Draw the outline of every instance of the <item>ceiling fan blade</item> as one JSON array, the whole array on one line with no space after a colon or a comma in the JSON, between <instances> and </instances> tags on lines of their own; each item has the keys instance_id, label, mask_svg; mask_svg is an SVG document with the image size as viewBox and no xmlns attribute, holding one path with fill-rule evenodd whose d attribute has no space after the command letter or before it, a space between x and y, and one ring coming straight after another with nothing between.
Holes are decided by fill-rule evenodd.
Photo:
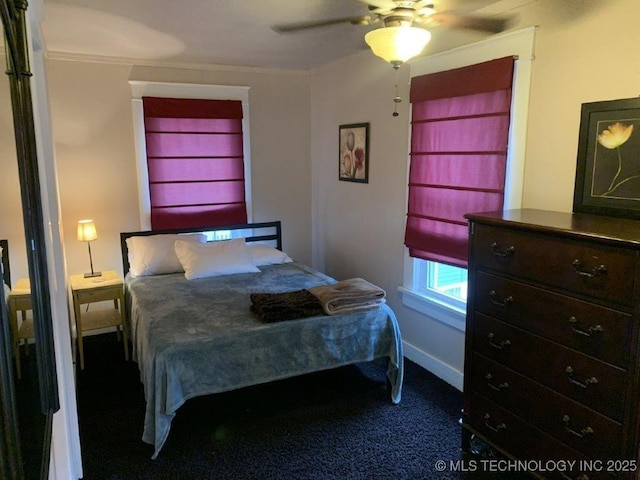
<instances>
[{"instance_id":1,"label":"ceiling fan blade","mask_svg":"<svg viewBox=\"0 0 640 480\"><path fill-rule=\"evenodd\" d=\"M452 14L443 12L444 13L436 13L425 18L423 23L428 26L475 30L490 33L499 33L505 30L508 26L509 20L504 18L490 17L478 17Z\"/></svg>"},{"instance_id":2,"label":"ceiling fan blade","mask_svg":"<svg viewBox=\"0 0 640 480\"><path fill-rule=\"evenodd\" d=\"M384 11L391 10L397 6L393 0L356 0L369 6L371 10L379 9Z\"/></svg>"},{"instance_id":3,"label":"ceiling fan blade","mask_svg":"<svg viewBox=\"0 0 640 480\"><path fill-rule=\"evenodd\" d=\"M289 33L316 28L339 24L348 23L355 25L368 25L376 21L378 19L373 19L369 16L359 16L357 17L350 17L334 19L329 19L316 21L295 23L283 25L276 25L271 28L278 33Z\"/></svg>"}]
</instances>

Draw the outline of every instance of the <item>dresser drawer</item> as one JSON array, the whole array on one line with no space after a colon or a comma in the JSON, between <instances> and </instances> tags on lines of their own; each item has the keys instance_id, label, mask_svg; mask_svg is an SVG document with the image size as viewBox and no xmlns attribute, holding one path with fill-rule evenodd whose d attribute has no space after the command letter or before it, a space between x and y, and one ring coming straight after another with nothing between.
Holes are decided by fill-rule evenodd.
<instances>
[{"instance_id":1,"label":"dresser drawer","mask_svg":"<svg viewBox=\"0 0 640 480\"><path fill-rule=\"evenodd\" d=\"M473 293L473 303L476 310L480 312L575 349L605 361L624 368L628 365L632 324L630 315L587 302L498 276L479 271L475 275L475 287Z\"/></svg>"},{"instance_id":2,"label":"dresser drawer","mask_svg":"<svg viewBox=\"0 0 640 480\"><path fill-rule=\"evenodd\" d=\"M475 258L479 268L488 268L552 286L628 306L632 305L635 270L637 256L634 251L606 246L491 226L475 225L474 233L471 237Z\"/></svg>"},{"instance_id":3,"label":"dresser drawer","mask_svg":"<svg viewBox=\"0 0 640 480\"><path fill-rule=\"evenodd\" d=\"M621 459L622 425L544 386L478 354L473 354L472 363L471 387L477 392L561 441L593 458L599 457L613 459Z\"/></svg>"},{"instance_id":4,"label":"dresser drawer","mask_svg":"<svg viewBox=\"0 0 640 480\"><path fill-rule=\"evenodd\" d=\"M472 392L471 397L471 409L466 420L470 427L495 445L503 445L507 454L523 460L546 461L575 461L576 469L580 462L585 461L587 457L558 441L494 403ZM590 480L611 480L612 478L608 473L591 471L585 472L578 471L568 472L550 471L539 474L549 479L577 479L584 475Z\"/></svg>"},{"instance_id":5,"label":"dresser drawer","mask_svg":"<svg viewBox=\"0 0 640 480\"><path fill-rule=\"evenodd\" d=\"M618 421L622 419L626 371L576 351L476 312L473 329L473 347L475 351L543 384L550 388Z\"/></svg>"}]
</instances>

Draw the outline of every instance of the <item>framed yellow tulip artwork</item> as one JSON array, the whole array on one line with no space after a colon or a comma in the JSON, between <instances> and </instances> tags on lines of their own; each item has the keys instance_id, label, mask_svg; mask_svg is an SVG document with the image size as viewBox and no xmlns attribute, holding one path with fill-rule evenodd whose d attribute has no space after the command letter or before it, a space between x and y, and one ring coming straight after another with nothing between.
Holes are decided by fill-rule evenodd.
<instances>
[{"instance_id":1,"label":"framed yellow tulip artwork","mask_svg":"<svg viewBox=\"0 0 640 480\"><path fill-rule=\"evenodd\" d=\"M358 124L339 125L339 180L346 181L364 183L368 183L369 167L369 123L362 123Z\"/></svg>"},{"instance_id":2,"label":"framed yellow tulip artwork","mask_svg":"<svg viewBox=\"0 0 640 480\"><path fill-rule=\"evenodd\" d=\"M609 216L640 219L640 98L630 98L617 100L587 103L582 104L573 208L573 212L590 213Z\"/></svg>"}]
</instances>

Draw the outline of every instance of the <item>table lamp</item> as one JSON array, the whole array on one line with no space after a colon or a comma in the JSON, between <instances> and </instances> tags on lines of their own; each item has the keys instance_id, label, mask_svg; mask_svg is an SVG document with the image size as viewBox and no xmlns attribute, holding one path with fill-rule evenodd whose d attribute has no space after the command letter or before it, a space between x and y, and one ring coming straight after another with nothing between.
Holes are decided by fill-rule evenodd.
<instances>
[{"instance_id":1,"label":"table lamp","mask_svg":"<svg viewBox=\"0 0 640 480\"><path fill-rule=\"evenodd\" d=\"M97 239L97 231L93 220L87 219L89 220L79 220L77 227L77 240L87 242L89 254L91 271L90 273L85 273L84 276L86 278L90 278L97 277L101 276L101 272L94 272L92 260L92 256L91 251L90 242Z\"/></svg>"}]
</instances>

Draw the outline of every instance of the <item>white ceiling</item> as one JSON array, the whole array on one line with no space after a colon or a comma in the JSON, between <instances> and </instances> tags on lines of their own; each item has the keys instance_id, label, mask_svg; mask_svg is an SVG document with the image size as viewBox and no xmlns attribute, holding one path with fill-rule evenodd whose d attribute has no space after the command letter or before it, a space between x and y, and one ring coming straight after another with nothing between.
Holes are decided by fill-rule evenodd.
<instances>
[{"instance_id":1,"label":"white ceiling","mask_svg":"<svg viewBox=\"0 0 640 480\"><path fill-rule=\"evenodd\" d=\"M271 29L273 25L365 15L369 13L365 0L44 0L45 12L43 32L47 49L50 53L70 57L109 57L167 64L214 64L286 69L311 69L367 49L363 38L365 33L375 27L355 26L347 23L282 35ZM508 15L517 7L533 3L538 0L432 0L438 11L457 11L465 14ZM486 38L488 34L470 31L433 28L431 41L423 54L434 53Z\"/></svg>"}]
</instances>

